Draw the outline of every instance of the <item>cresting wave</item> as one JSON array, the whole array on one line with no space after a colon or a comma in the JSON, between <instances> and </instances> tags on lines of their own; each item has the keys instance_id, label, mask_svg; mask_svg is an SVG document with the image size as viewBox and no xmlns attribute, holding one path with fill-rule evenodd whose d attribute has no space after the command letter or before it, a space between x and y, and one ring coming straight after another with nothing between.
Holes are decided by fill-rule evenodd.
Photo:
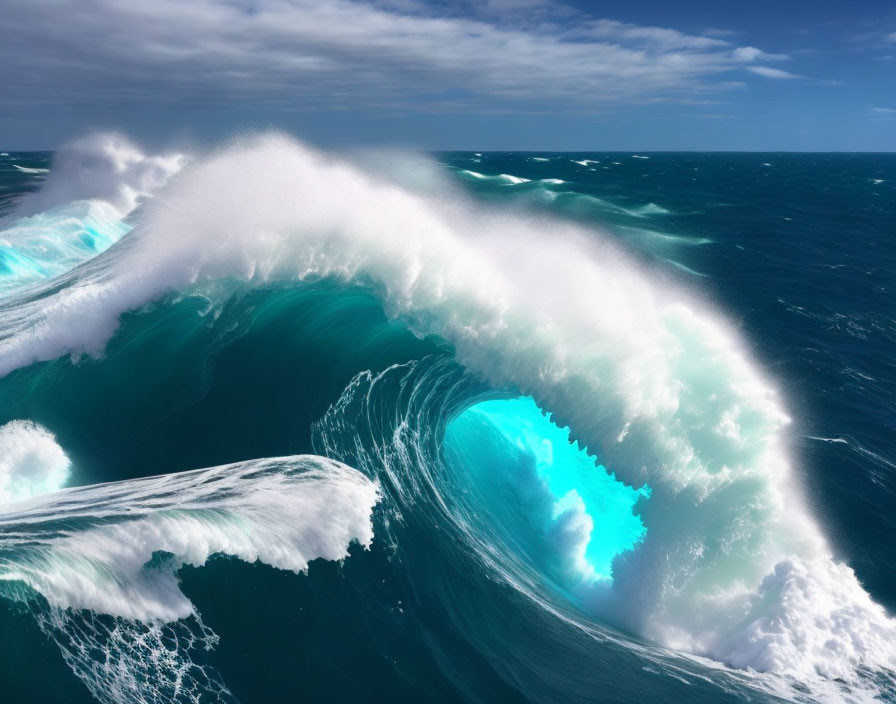
<instances>
[{"instance_id":1,"label":"cresting wave","mask_svg":"<svg viewBox=\"0 0 896 704\"><path fill-rule=\"evenodd\" d=\"M314 559L342 560L352 540L368 547L373 537L371 514L378 497L377 485L355 470L335 461L311 455L249 461L221 467L59 491L0 507L0 594L28 603L42 628L60 647L67 662L100 702L230 701L228 692L217 674L193 661L193 656L217 642L178 585L177 571L185 564L201 566L213 555L222 554L299 573Z\"/></svg>"},{"instance_id":2,"label":"cresting wave","mask_svg":"<svg viewBox=\"0 0 896 704\"><path fill-rule=\"evenodd\" d=\"M18 501L60 489L68 479L70 468L70 461L51 433L44 428L32 422L16 420L0 426L0 506L5 503Z\"/></svg>"},{"instance_id":3,"label":"cresting wave","mask_svg":"<svg viewBox=\"0 0 896 704\"><path fill-rule=\"evenodd\" d=\"M103 251L129 231L130 225L124 220L141 202L164 185L186 162L186 155L174 153L149 157L123 137L113 134L96 134L68 144L55 155L52 172L48 174L42 189L24 199L13 214L14 221L4 223L0 240L0 296L25 285L58 275ZM46 173L48 169L31 169L14 165L22 173Z\"/></svg>"},{"instance_id":4,"label":"cresting wave","mask_svg":"<svg viewBox=\"0 0 896 704\"><path fill-rule=\"evenodd\" d=\"M163 195L142 207L140 222L123 242L44 289L11 297L0 313L0 374L67 354L99 354L116 331L120 315L166 296L205 295L214 305L236 285L333 280L370 289L388 314L420 335L435 335L453 345L455 362L472 377L470 391L439 405L383 434L335 420L354 403L353 387L324 422L317 449L380 477L384 470L399 508L427 484L438 497L448 492L434 466L448 421L484 398L528 396L631 490L649 485L650 496L634 505L645 532L638 542L612 560L612 581L589 581L568 567L591 535L579 506L555 533L549 525L540 538L554 546L562 564L542 564L585 609L606 621L672 648L709 657L732 666L779 673L809 682L821 677L860 682L861 672L896 668L896 624L864 591L849 568L836 560L807 509L788 459L786 432L788 418L770 383L763 378L734 334L707 306L664 283L654 281L597 234L547 220L524 220L477 209L446 188L451 197L418 194L278 135L242 141L189 167ZM508 567L493 557L496 571L541 604L539 581L531 571ZM482 556L494 551L467 520L467 538ZM430 448L407 442L426 422ZM405 417L393 401L380 405L385 420ZM435 371L435 389L457 377ZM358 441L343 445L333 439L349 430ZM413 378L403 389L421 388ZM355 388L374 382L358 378Z\"/></svg>"},{"instance_id":5,"label":"cresting wave","mask_svg":"<svg viewBox=\"0 0 896 704\"><path fill-rule=\"evenodd\" d=\"M557 178L542 178L533 180L509 174L490 175L465 169L458 169L457 173L464 179L474 184L480 189L493 189L497 195L504 197L510 192L524 205L547 206L549 210L558 211L569 217L592 221L595 216L620 220L623 228L630 230L635 222L671 214L670 210L653 202L625 206L607 199L569 189L567 181ZM572 162L585 166L596 161L584 160ZM664 235L671 240L682 240L672 235Z\"/></svg>"}]
</instances>

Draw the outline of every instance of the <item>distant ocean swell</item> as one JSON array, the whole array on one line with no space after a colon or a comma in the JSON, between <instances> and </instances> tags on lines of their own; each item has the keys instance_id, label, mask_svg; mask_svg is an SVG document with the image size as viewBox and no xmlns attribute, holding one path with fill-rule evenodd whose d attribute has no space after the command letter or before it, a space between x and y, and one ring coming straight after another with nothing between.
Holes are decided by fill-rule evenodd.
<instances>
[{"instance_id":1,"label":"distant ocean swell","mask_svg":"<svg viewBox=\"0 0 896 704\"><path fill-rule=\"evenodd\" d=\"M256 460L217 468L54 492L67 475L47 468L66 453L37 425L0 429L0 441L23 450L0 476L13 499L0 513L0 576L5 596L30 602L38 621L94 696L103 701L212 701L231 697L224 678L203 660L217 639L177 586L177 571L219 553L299 572L313 559L343 560L351 542L396 544L398 568L421 590L442 588L427 561L449 563L511 590L547 621L636 653L656 667L699 667L662 649L705 657L733 669L723 676L742 685L740 670L760 672L745 685L789 697L869 698L891 686L896 659L896 625L832 551L809 511L792 465L786 404L721 313L625 254L610 238L559 219L518 215L478 205L433 171L396 173L335 159L280 135L243 140L203 159L145 157L123 143L89 142L79 151L116 164L102 194L68 189L64 168L51 170L45 189L24 202L33 214L6 224L0 330L0 393L7 397L88 363L120 374L107 350L118 345L164 350L169 359L146 359L146 365L191 362L203 376L218 353L267 325L265 317L326 316L334 310L361 318L384 315L391 322L333 333L342 344L309 355L321 368L354 354L362 362L376 335L416 350L396 329L409 330L429 346L424 357L359 373L310 429L316 455ZM215 329L215 349L190 347L209 328ZM125 336L121 325L144 325L142 335ZM284 343L296 353L311 342L298 338ZM647 206L632 219L664 212ZM54 248L36 246L52 232ZM270 407L272 419L291 411Z\"/></svg>"}]
</instances>

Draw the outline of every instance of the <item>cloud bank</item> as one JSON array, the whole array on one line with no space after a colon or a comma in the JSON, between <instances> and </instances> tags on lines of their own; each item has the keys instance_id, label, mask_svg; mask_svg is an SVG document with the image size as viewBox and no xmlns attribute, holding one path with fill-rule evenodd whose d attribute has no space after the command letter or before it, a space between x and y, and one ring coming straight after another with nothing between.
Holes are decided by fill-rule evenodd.
<instances>
[{"instance_id":1,"label":"cloud bank","mask_svg":"<svg viewBox=\"0 0 896 704\"><path fill-rule=\"evenodd\" d=\"M737 46L713 32L705 36L688 35L669 28L642 26L589 17L567 7L540 0L513 5L497 0L468 7L464 15L413 1L363 2L348 0L157 0L147 3L87 0L67 4L58 0L12 0L0 15L1 92L9 109L40 106L165 105L204 107L246 103L269 110L351 109L449 111L491 111L533 109L562 100L570 108L665 101L705 102L721 91L742 85L737 78L745 67L767 77L791 77L783 71L751 64L788 58L748 46Z\"/></svg>"}]
</instances>

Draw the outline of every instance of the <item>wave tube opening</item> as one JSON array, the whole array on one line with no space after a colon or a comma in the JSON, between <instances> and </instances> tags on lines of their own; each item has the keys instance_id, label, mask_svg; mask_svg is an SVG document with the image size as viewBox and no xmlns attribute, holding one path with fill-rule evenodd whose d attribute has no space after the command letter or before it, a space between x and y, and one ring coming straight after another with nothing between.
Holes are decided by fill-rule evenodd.
<instances>
[{"instance_id":1,"label":"wave tube opening","mask_svg":"<svg viewBox=\"0 0 896 704\"><path fill-rule=\"evenodd\" d=\"M449 463L466 469L483 489L489 503L499 502L510 515L502 515L502 509L492 505L489 509L512 523L522 517L539 545L528 542L527 548L548 549L553 574L568 588L586 582L612 580L614 557L634 548L645 537L646 529L637 513L639 501L650 499L650 486L634 489L620 481L575 441L571 441L569 428L556 425L531 397L479 401L457 415L446 427L444 446ZM500 501L501 496L512 499L508 502Z\"/></svg>"}]
</instances>

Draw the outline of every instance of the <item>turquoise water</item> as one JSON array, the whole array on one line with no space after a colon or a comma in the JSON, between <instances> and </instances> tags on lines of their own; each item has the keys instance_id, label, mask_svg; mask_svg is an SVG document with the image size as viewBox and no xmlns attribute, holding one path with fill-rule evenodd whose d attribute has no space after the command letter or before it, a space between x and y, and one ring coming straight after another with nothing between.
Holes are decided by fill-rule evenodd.
<instances>
[{"instance_id":1,"label":"turquoise water","mask_svg":"<svg viewBox=\"0 0 896 704\"><path fill-rule=\"evenodd\" d=\"M569 440L569 429L555 426L530 397L513 399L484 401L473 405L454 419L446 428L446 441L481 473L492 472L509 455L508 448L483 446L475 442L475 435L488 435L489 431L497 431L503 441L520 451L532 465L527 477L526 470L519 470L516 477L517 486L524 479L542 483L553 497L549 516L533 516L534 522L549 519L553 523L580 505L590 524L584 547L582 579L612 579L612 562L617 555L633 548L646 530L636 514L636 504L642 498L649 498L649 486L633 489L620 482L592 456ZM538 489L531 486L518 486L520 494Z\"/></svg>"},{"instance_id":2,"label":"turquoise water","mask_svg":"<svg viewBox=\"0 0 896 704\"><path fill-rule=\"evenodd\" d=\"M26 255L40 266L0 271L0 491L33 489L34 499L0 505L0 691L12 702L283 701L845 701L894 696L894 525L894 329L896 161L892 155L676 154L439 154L426 170L335 168L289 140L276 138L205 157L96 237L89 216L105 203L100 195L18 217L26 195L52 189L53 155L13 154L0 165L0 235L5 261Z\"/></svg>"}]
</instances>

